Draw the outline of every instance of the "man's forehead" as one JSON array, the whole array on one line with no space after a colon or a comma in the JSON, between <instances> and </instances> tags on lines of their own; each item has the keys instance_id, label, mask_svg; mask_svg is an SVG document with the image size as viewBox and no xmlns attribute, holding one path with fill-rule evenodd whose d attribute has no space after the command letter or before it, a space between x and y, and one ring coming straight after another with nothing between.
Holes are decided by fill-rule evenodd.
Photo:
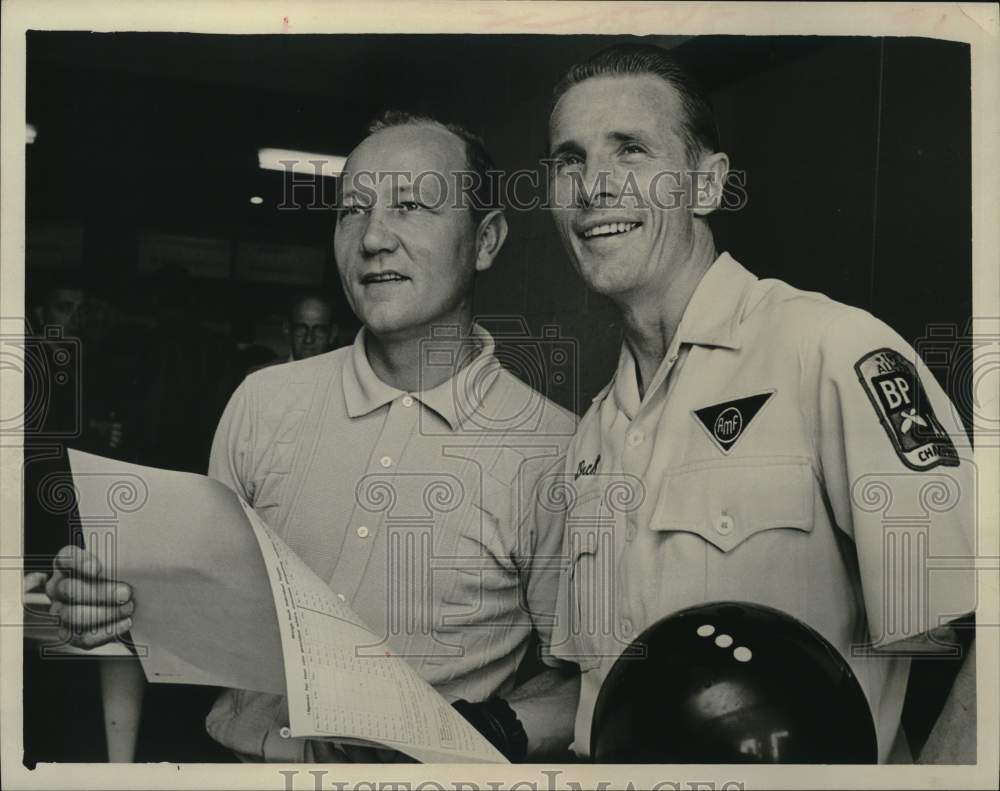
<instances>
[{"instance_id":1,"label":"man's forehead","mask_svg":"<svg viewBox=\"0 0 1000 791\"><path fill-rule=\"evenodd\" d=\"M348 157L343 173L350 183L350 178L373 173L402 173L397 182L402 185L408 184L420 173L430 171L444 173L450 173L465 167L466 163L463 141L444 127L430 122L414 122L377 131L362 141Z\"/></svg>"},{"instance_id":2,"label":"man's forehead","mask_svg":"<svg viewBox=\"0 0 1000 791\"><path fill-rule=\"evenodd\" d=\"M569 88L560 98L552 112L549 123L550 141L555 145L583 137L604 136L612 131L632 129L644 129L650 132L676 131L676 123L682 120L684 112L679 92L674 86L659 76L651 74L633 75L604 75L587 79Z\"/></svg>"},{"instance_id":3,"label":"man's forehead","mask_svg":"<svg viewBox=\"0 0 1000 791\"><path fill-rule=\"evenodd\" d=\"M324 301L314 298L308 298L301 301L295 308L293 312L293 316L298 319L326 318L332 314L331 308Z\"/></svg>"}]
</instances>

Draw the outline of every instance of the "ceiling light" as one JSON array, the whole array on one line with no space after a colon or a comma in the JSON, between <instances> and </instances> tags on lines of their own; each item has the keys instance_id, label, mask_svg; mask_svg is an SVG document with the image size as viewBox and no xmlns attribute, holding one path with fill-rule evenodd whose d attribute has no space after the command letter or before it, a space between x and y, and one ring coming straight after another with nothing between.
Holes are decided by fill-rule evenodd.
<instances>
[{"instance_id":1,"label":"ceiling light","mask_svg":"<svg viewBox=\"0 0 1000 791\"><path fill-rule=\"evenodd\" d=\"M261 196L254 196L250 197L250 203L254 205L259 205L263 204L264 200Z\"/></svg>"},{"instance_id":2,"label":"ceiling light","mask_svg":"<svg viewBox=\"0 0 1000 791\"><path fill-rule=\"evenodd\" d=\"M339 176L346 161L346 157L331 155L331 154L272 148L263 148L258 150L258 162L261 169L273 170L281 172L293 172L297 174L313 176L318 175L332 177Z\"/></svg>"}]
</instances>

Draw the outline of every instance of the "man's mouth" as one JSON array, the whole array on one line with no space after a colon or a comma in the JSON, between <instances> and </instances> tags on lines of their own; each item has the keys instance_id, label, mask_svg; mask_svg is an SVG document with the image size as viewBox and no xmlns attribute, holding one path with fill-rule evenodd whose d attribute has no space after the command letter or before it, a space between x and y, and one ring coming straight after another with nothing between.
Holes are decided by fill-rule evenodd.
<instances>
[{"instance_id":1,"label":"man's mouth","mask_svg":"<svg viewBox=\"0 0 1000 791\"><path fill-rule=\"evenodd\" d=\"M382 283L402 282L411 279L393 271L389 270L380 272L364 274L360 280L363 285Z\"/></svg>"},{"instance_id":2,"label":"man's mouth","mask_svg":"<svg viewBox=\"0 0 1000 791\"><path fill-rule=\"evenodd\" d=\"M613 222L599 225L586 229L580 235L586 239L623 235L640 226L640 222Z\"/></svg>"}]
</instances>

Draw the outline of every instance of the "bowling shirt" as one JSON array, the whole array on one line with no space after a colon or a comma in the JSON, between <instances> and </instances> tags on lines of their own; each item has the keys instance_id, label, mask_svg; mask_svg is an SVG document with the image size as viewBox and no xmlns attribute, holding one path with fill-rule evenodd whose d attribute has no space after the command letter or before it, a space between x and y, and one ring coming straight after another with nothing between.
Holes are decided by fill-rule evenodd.
<instances>
[{"instance_id":1,"label":"bowling shirt","mask_svg":"<svg viewBox=\"0 0 1000 791\"><path fill-rule=\"evenodd\" d=\"M581 666L582 678L573 749L588 755L593 708L604 676L626 647L647 627L683 608L715 601L742 601L773 607L801 620L823 635L847 659L868 699L878 735L879 761L887 761L897 736L910 659L892 646L975 609L973 572L976 467L957 413L933 376L899 335L867 313L772 279L758 279L725 253L710 266L691 298L663 362L640 399L634 357L623 344L617 371L583 418L568 453L564 478L573 493L567 510L563 553L568 570L559 593L559 619L547 661L568 660Z\"/></svg>"},{"instance_id":2,"label":"bowling shirt","mask_svg":"<svg viewBox=\"0 0 1000 791\"><path fill-rule=\"evenodd\" d=\"M248 376L234 394L216 431L209 474L234 489L361 618L378 639L377 654L387 650L409 661L418 673L446 696L478 701L509 690L533 629L543 632L551 626L559 575L536 573L533 557L559 555L562 525L556 512L534 507L535 485L554 464L562 468L564 451L575 430L575 417L500 367L489 332L474 328L481 352L463 368L449 346L426 345L427 361L459 371L435 388L407 393L379 380L366 358L364 330L352 346L296 362L263 369ZM343 760L315 743L289 737L287 703L283 697L248 691L224 690L207 719L209 734L247 760Z\"/></svg>"}]
</instances>

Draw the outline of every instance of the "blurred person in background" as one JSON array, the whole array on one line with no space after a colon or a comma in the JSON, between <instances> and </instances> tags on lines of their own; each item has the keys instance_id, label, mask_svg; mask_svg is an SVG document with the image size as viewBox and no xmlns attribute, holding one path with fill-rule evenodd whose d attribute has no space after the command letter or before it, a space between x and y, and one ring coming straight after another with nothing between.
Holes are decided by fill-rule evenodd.
<instances>
[{"instance_id":1,"label":"blurred person in background","mask_svg":"<svg viewBox=\"0 0 1000 791\"><path fill-rule=\"evenodd\" d=\"M338 327L334 319L334 310L332 302L326 297L316 292L299 296L292 301L284 326L284 331L289 341L290 351L289 361L305 359L331 350L333 340L337 337Z\"/></svg>"},{"instance_id":2,"label":"blurred person in background","mask_svg":"<svg viewBox=\"0 0 1000 791\"><path fill-rule=\"evenodd\" d=\"M273 345L269 345L261 339L258 331L258 340L241 351L247 375L270 366L309 358L338 348L341 344L337 343L339 330L338 324L334 319L334 305L330 298L317 291L295 293L288 302L281 318L281 335L288 348L287 354L275 353Z\"/></svg>"}]
</instances>

